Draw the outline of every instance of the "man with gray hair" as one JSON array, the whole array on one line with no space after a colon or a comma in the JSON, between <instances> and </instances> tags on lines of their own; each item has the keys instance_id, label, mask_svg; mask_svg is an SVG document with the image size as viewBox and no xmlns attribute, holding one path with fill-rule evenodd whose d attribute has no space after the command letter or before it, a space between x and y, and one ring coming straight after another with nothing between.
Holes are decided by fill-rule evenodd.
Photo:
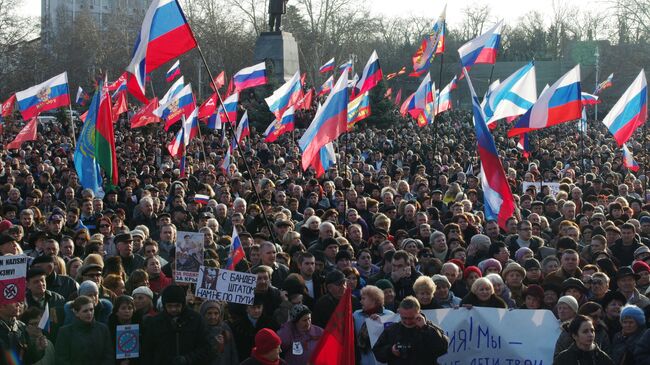
<instances>
[{"instance_id":1,"label":"man with gray hair","mask_svg":"<svg viewBox=\"0 0 650 365\"><path fill-rule=\"evenodd\" d=\"M275 287L282 287L284 281L289 274L290 273L289 269L285 264L277 263L276 258L277 250L276 245L268 241L264 241L260 246L260 266L264 265L270 267L273 271L271 277L271 284Z\"/></svg>"}]
</instances>

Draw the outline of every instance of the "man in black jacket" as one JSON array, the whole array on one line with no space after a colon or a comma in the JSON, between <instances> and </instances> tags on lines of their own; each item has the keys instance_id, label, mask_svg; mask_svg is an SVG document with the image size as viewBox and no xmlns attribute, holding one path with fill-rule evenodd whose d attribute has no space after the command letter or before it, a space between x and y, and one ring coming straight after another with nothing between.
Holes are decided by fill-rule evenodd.
<instances>
[{"instance_id":1,"label":"man in black jacket","mask_svg":"<svg viewBox=\"0 0 650 365\"><path fill-rule=\"evenodd\" d=\"M420 306L416 298L408 295L399 305L400 322L393 324L382 333L373 348L373 352L377 360L392 365L399 365L404 364L413 365L436 364L439 357L447 353L448 345L448 339L440 328L428 321L420 312Z\"/></svg>"},{"instance_id":2,"label":"man in black jacket","mask_svg":"<svg viewBox=\"0 0 650 365\"><path fill-rule=\"evenodd\" d=\"M178 285L171 285L163 290L162 295L163 311L155 316L147 318L143 324L142 335L142 364L149 365L194 365L207 364L213 356L208 341L208 330L199 314L187 308L185 302L186 291Z\"/></svg>"},{"instance_id":3,"label":"man in black jacket","mask_svg":"<svg viewBox=\"0 0 650 365\"><path fill-rule=\"evenodd\" d=\"M12 303L8 304L0 304L0 359L11 359L16 356L18 363L27 365L35 363L43 357L45 348L47 347L47 342L44 336L38 339L30 338L25 324L17 319L22 303Z\"/></svg>"}]
</instances>

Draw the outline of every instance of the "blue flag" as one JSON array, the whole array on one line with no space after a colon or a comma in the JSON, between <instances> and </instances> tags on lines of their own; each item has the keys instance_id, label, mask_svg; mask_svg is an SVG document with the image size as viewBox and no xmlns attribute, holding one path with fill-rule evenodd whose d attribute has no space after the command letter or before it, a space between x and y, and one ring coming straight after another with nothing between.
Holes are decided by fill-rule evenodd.
<instances>
[{"instance_id":1,"label":"blue flag","mask_svg":"<svg viewBox=\"0 0 650 365\"><path fill-rule=\"evenodd\" d=\"M99 109L100 99L100 92L102 88L100 83L98 90L93 97L87 116L80 134L78 138L74 155L74 162L76 171L80 182L84 188L88 188L97 194L100 190L102 185L102 179L100 171L100 167L95 158L95 137L96 123Z\"/></svg>"}]
</instances>

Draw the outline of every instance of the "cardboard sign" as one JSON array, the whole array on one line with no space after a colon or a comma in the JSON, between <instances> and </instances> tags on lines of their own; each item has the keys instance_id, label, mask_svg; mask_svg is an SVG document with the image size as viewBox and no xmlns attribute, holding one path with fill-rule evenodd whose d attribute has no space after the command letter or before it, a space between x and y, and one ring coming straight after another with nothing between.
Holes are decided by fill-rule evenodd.
<instances>
[{"instance_id":1,"label":"cardboard sign","mask_svg":"<svg viewBox=\"0 0 650 365\"><path fill-rule=\"evenodd\" d=\"M0 256L0 304L9 304L24 301L26 290L26 274L28 258L22 254L17 256Z\"/></svg>"},{"instance_id":2,"label":"cardboard sign","mask_svg":"<svg viewBox=\"0 0 650 365\"><path fill-rule=\"evenodd\" d=\"M140 345L139 338L139 325L134 324L132 325L118 325L116 328L116 359L121 359L138 358Z\"/></svg>"},{"instance_id":3,"label":"cardboard sign","mask_svg":"<svg viewBox=\"0 0 650 365\"><path fill-rule=\"evenodd\" d=\"M174 278L177 283L196 283L198 279L199 269L203 263L204 255L204 234L195 232L185 232L179 231L177 235Z\"/></svg>"},{"instance_id":4,"label":"cardboard sign","mask_svg":"<svg viewBox=\"0 0 650 365\"><path fill-rule=\"evenodd\" d=\"M448 353L438 359L438 364L445 365L500 364L551 364L553 360L553 351L560 332L559 322L550 310L513 310L475 307L469 310L465 308L432 310L422 310L426 318L443 329L449 340ZM394 315L382 317L378 320L366 319L371 345L374 346L382 332L393 323L401 321L398 313Z\"/></svg>"},{"instance_id":5,"label":"cardboard sign","mask_svg":"<svg viewBox=\"0 0 650 365\"><path fill-rule=\"evenodd\" d=\"M195 293L196 296L210 300L223 301L247 305L252 305L254 301L257 275L223 269L215 270L217 269L201 267L199 274L199 279Z\"/></svg>"}]
</instances>

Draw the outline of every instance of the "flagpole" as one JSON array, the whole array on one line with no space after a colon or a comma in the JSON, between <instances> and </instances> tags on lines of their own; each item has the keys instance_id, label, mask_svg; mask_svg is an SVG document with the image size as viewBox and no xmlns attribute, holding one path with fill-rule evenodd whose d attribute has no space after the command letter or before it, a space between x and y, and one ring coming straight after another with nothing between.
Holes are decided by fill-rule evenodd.
<instances>
[{"instance_id":1,"label":"flagpole","mask_svg":"<svg viewBox=\"0 0 650 365\"><path fill-rule=\"evenodd\" d=\"M433 90L435 100L434 102L435 106L434 123L434 143L433 150L435 159L437 152L438 134L438 123L439 119L438 115L439 107L439 96L440 95L436 96L435 92L437 91ZM439 72L438 87L441 88L442 86L442 79L444 60L444 51L440 57L441 62Z\"/></svg>"},{"instance_id":2,"label":"flagpole","mask_svg":"<svg viewBox=\"0 0 650 365\"><path fill-rule=\"evenodd\" d=\"M74 122L72 111L72 108L71 103L72 105L71 99L69 105L70 118L71 134L72 136L73 146L76 146L76 135L75 131Z\"/></svg>"},{"instance_id":3,"label":"flagpole","mask_svg":"<svg viewBox=\"0 0 650 365\"><path fill-rule=\"evenodd\" d=\"M154 97L155 99L156 95L153 84L153 80L151 78L150 81L149 80L151 90Z\"/></svg>"},{"instance_id":4,"label":"flagpole","mask_svg":"<svg viewBox=\"0 0 650 365\"><path fill-rule=\"evenodd\" d=\"M253 175L246 159L247 158L242 158L245 168L248 173L251 183L253 191L261 208L261 210L264 220L274 243L278 243L265 211L265 208L255 183L253 180ZM196 42L196 48L200 55L211 84L212 84L220 104L223 105L223 100L215 81L204 54L197 41ZM227 127L232 135L236 135L229 116L228 113L224 113L227 121Z\"/></svg>"},{"instance_id":5,"label":"flagpole","mask_svg":"<svg viewBox=\"0 0 650 365\"><path fill-rule=\"evenodd\" d=\"M492 83L493 74L495 66L495 64L492 64L491 70L488 82L488 91L489 93L490 86Z\"/></svg>"}]
</instances>

